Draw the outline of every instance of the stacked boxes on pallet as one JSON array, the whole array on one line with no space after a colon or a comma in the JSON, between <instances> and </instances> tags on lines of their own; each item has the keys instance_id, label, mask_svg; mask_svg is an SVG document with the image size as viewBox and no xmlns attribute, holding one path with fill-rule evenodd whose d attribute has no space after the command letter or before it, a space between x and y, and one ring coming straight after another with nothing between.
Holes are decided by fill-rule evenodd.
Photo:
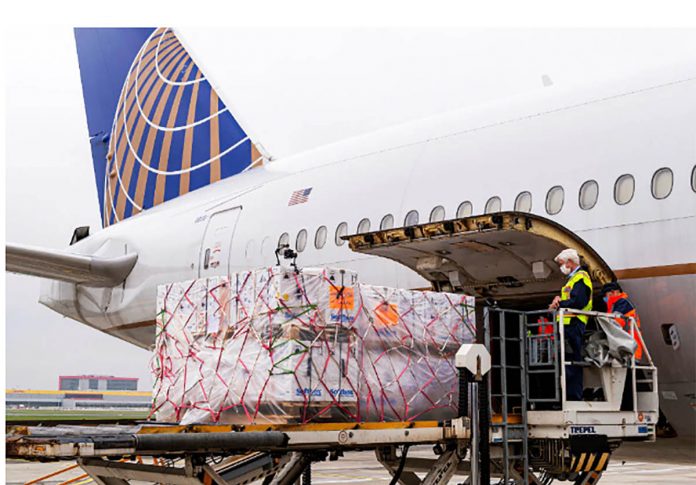
<instances>
[{"instance_id":1,"label":"stacked boxes on pallet","mask_svg":"<svg viewBox=\"0 0 696 485\"><path fill-rule=\"evenodd\" d=\"M183 423L220 422L239 424L332 421L397 421L454 416L457 404L457 374L453 364L454 354L461 344L473 341L475 332L473 298L465 295L403 290L359 284L356 273L337 269L307 269L297 272L290 268L275 267L159 286L158 297L157 337L151 366L154 379L153 412L158 420Z\"/></svg>"}]
</instances>

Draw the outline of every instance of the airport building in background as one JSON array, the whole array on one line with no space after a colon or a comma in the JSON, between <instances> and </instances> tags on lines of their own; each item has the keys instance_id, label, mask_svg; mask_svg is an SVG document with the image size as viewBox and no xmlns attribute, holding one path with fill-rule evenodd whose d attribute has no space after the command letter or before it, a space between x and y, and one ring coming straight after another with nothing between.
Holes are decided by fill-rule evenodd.
<instances>
[{"instance_id":1,"label":"airport building in background","mask_svg":"<svg viewBox=\"0 0 696 485\"><path fill-rule=\"evenodd\" d=\"M137 391L138 383L138 378L89 375L59 376L59 390L6 389L6 408L22 408L101 409L117 408L140 409L146 410L150 408L151 402L151 393Z\"/></svg>"},{"instance_id":2,"label":"airport building in background","mask_svg":"<svg viewBox=\"0 0 696 485\"><path fill-rule=\"evenodd\" d=\"M59 376L59 390L74 391L95 390L120 391L136 391L138 387L138 378L106 376L90 375L80 375L78 376Z\"/></svg>"}]
</instances>

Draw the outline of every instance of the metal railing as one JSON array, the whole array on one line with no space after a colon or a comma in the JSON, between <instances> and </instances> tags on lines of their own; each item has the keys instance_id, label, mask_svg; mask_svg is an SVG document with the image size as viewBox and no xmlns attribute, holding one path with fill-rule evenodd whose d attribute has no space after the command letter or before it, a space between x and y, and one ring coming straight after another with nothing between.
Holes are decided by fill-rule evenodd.
<instances>
[{"instance_id":1,"label":"metal railing","mask_svg":"<svg viewBox=\"0 0 696 485\"><path fill-rule=\"evenodd\" d=\"M566 375L566 367L573 365L590 366L587 362L574 362L566 359L565 333L564 317L571 317L583 315L590 317L606 317L615 325L632 337L638 339L643 351L643 365L635 360L635 351L627 362L622 364L631 375L633 411L638 411L638 383L650 383L654 392L657 388L657 374L652 358L634 318L618 313L610 313L595 311L585 311L566 309L551 310L547 309L524 312L510 309L487 308L485 312L486 345L490 351L491 341L498 339L490 336L490 312L497 313L502 320L506 314L516 315L520 316L520 324L525 331L526 337L525 355L526 361L524 367L525 373L526 401L531 404L540 403L559 403L563 408L567 402ZM554 387L553 396L545 397L536 396L531 392L530 377L536 375L552 376ZM501 385L505 389L507 377L501 374ZM627 326L621 327L616 320L620 318L627 322ZM638 379L637 371L641 371L649 377ZM532 321L536 317L549 316L547 319ZM504 367L508 367L508 363L504 361L499 364ZM500 356L506 359L506 352ZM547 327L551 328L550 333Z\"/></svg>"},{"instance_id":2,"label":"metal railing","mask_svg":"<svg viewBox=\"0 0 696 485\"><path fill-rule=\"evenodd\" d=\"M525 312L528 355L528 370L525 381L529 391L528 402L533 403L559 403L561 399L561 388L558 384L561 376L561 366L558 348L563 341L558 328L558 322L554 311L548 309ZM553 397L541 397L532 395L531 376L545 376L552 376L554 393ZM530 318L547 316L551 318L542 320L538 318L535 322L530 322ZM551 327L550 334L545 331L547 326Z\"/></svg>"},{"instance_id":3,"label":"metal railing","mask_svg":"<svg viewBox=\"0 0 696 485\"><path fill-rule=\"evenodd\" d=\"M635 350L626 364L621 366L627 368L627 372L631 372L631 378L633 411L637 413L638 397L636 374L636 370L642 370L650 375L650 381L652 384L652 392L657 392L657 372L647 346L646 346L639 328L637 329L635 318L619 313L610 313L594 311L584 311L560 308L559 310L553 312L553 320L558 328L560 357L560 385L562 401L562 405L564 408L567 401L566 396L566 390L565 367L572 365L585 364L585 362L570 362L566 361L565 350L565 337L564 333L565 329L565 325L559 323L564 321L564 317L570 317L582 315L593 317L606 317L616 326L633 338L638 337L642 346L644 357L646 358L648 365L636 365ZM617 323L616 319L622 319L628 322L628 330Z\"/></svg>"},{"instance_id":4,"label":"metal railing","mask_svg":"<svg viewBox=\"0 0 696 485\"><path fill-rule=\"evenodd\" d=\"M493 363L492 370L486 378L494 379L494 373L498 379L499 393L494 393L489 381L488 391L489 413L493 415L492 401L494 397L499 400L501 413L499 422L491 423L491 428L500 430L502 437L502 483L510 483L511 474L515 471L514 463L519 463L521 467L521 477L524 483L529 483L529 464L528 441L527 412L527 391L528 387L524 377L527 373L526 358L527 351L525 334L526 330L526 317L524 312L512 310L492 308L485 308L484 313L484 339L486 347L491 351L492 342L498 342L498 361ZM508 372L514 373L519 372L521 380L519 394L509 392L509 382ZM507 314L517 318L517 329L511 336L507 332ZM516 403L519 399L520 420L511 419L511 410L514 406L510 404L511 397ZM519 362L509 361L507 357L508 350L512 351L516 346L519 353ZM491 335L493 324L490 313L497 315L498 335ZM507 343L511 343L510 350Z\"/></svg>"}]
</instances>

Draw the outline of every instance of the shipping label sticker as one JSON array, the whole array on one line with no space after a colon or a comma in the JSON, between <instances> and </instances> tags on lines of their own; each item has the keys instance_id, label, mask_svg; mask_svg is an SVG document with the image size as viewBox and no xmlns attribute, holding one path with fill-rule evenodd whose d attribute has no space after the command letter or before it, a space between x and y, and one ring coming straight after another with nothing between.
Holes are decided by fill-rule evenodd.
<instances>
[{"instance_id":1,"label":"shipping label sticker","mask_svg":"<svg viewBox=\"0 0 696 485\"><path fill-rule=\"evenodd\" d=\"M375 308L374 313L377 321L383 325L388 326L394 326L398 324L399 315L398 312L397 305L385 302L383 302Z\"/></svg>"},{"instance_id":2,"label":"shipping label sticker","mask_svg":"<svg viewBox=\"0 0 696 485\"><path fill-rule=\"evenodd\" d=\"M342 287L331 286L329 289L329 308L335 310L347 310L352 311L355 305L354 290L353 288L344 286Z\"/></svg>"}]
</instances>

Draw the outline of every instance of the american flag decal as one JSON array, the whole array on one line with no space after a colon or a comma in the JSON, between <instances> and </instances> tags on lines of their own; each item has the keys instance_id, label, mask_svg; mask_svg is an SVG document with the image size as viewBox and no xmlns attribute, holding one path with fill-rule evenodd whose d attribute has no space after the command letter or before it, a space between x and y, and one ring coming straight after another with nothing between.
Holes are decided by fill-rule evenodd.
<instances>
[{"instance_id":1,"label":"american flag decal","mask_svg":"<svg viewBox=\"0 0 696 485\"><path fill-rule=\"evenodd\" d=\"M299 204L306 203L312 190L311 186L310 188L294 191L289 199L288 206Z\"/></svg>"}]
</instances>

